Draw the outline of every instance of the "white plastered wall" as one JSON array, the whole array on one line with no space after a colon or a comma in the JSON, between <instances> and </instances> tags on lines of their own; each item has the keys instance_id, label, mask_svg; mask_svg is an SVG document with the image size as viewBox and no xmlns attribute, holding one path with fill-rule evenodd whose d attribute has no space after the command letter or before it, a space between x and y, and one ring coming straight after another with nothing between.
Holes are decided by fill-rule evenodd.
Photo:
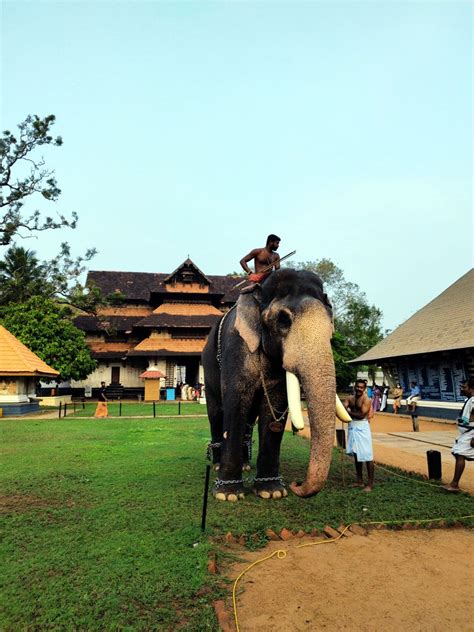
<instances>
[{"instance_id":1,"label":"white plastered wall","mask_svg":"<svg viewBox=\"0 0 474 632\"><path fill-rule=\"evenodd\" d=\"M112 367L120 367L120 382L124 388L144 388L144 381L138 376L147 368L156 367L164 374L166 374L166 359L154 359L146 359L148 366L144 367L123 366L122 362L117 362L111 361L107 363L103 361L99 361L97 367L85 380L79 381L71 381L71 388L84 388L88 386L95 388L99 387L102 380L108 385L111 381Z\"/></svg>"}]
</instances>

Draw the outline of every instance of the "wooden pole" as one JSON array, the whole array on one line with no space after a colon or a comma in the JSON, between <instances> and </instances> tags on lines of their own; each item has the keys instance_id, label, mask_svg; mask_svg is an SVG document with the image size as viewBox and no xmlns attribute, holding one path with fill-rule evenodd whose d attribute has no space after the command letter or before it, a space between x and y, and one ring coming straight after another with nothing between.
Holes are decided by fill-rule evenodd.
<instances>
[{"instance_id":1,"label":"wooden pole","mask_svg":"<svg viewBox=\"0 0 474 632\"><path fill-rule=\"evenodd\" d=\"M206 473L204 490L202 515L201 530L203 533L205 530L206 516L207 510L208 490L209 486L210 472L211 467L208 463L206 466Z\"/></svg>"}]
</instances>

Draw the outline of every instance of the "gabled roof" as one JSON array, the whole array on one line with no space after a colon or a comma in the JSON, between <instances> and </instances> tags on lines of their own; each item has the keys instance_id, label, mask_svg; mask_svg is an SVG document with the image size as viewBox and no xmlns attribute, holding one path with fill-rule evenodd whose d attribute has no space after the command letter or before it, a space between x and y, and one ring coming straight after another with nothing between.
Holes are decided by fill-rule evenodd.
<instances>
[{"instance_id":1,"label":"gabled roof","mask_svg":"<svg viewBox=\"0 0 474 632\"><path fill-rule=\"evenodd\" d=\"M173 278L178 276L180 272L184 271L187 268L194 268L195 272L201 277L201 281L204 281L205 284L210 285L210 281L191 259L188 258L169 275L163 279L165 283L173 280Z\"/></svg>"},{"instance_id":2,"label":"gabled roof","mask_svg":"<svg viewBox=\"0 0 474 632\"><path fill-rule=\"evenodd\" d=\"M49 377L55 377L59 375L59 372L49 366L4 327L0 324L0 376L26 376Z\"/></svg>"},{"instance_id":3,"label":"gabled roof","mask_svg":"<svg viewBox=\"0 0 474 632\"><path fill-rule=\"evenodd\" d=\"M122 295L126 301L149 302L151 294L169 294L164 280L172 276L166 273L127 272L111 271L89 271L87 277L87 285L95 284L105 296L117 294ZM238 299L239 291L233 288L241 279L226 275L208 275L204 277L209 281L207 297L213 296L227 305L232 304Z\"/></svg>"},{"instance_id":4,"label":"gabled roof","mask_svg":"<svg viewBox=\"0 0 474 632\"><path fill-rule=\"evenodd\" d=\"M474 267L464 275L380 342L368 351L350 363L363 364L396 357L470 348L474 347Z\"/></svg>"}]
</instances>

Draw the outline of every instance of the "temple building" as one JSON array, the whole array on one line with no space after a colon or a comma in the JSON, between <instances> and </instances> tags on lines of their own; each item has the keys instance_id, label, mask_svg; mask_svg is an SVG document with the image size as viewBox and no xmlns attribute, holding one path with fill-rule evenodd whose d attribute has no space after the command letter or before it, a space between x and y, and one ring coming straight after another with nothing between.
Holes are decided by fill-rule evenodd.
<instances>
[{"instance_id":1,"label":"temple building","mask_svg":"<svg viewBox=\"0 0 474 632\"><path fill-rule=\"evenodd\" d=\"M39 408L39 400L36 396L37 384L41 379L59 378L59 372L53 368L49 366L4 327L0 324L0 410L2 416L16 416L36 412Z\"/></svg>"},{"instance_id":2,"label":"temple building","mask_svg":"<svg viewBox=\"0 0 474 632\"><path fill-rule=\"evenodd\" d=\"M405 393L409 392L411 382L416 381L422 392L422 401L419 408L424 410L423 414L437 415L437 409L443 409L443 415L452 408L454 417L459 410L463 398L459 391L460 383L467 377L474 377L474 269L473 268L411 317L375 346L350 363L360 365L376 364L382 367L385 375L391 384L399 381Z\"/></svg>"},{"instance_id":3,"label":"temple building","mask_svg":"<svg viewBox=\"0 0 474 632\"><path fill-rule=\"evenodd\" d=\"M221 315L234 304L239 293L234 287L238 281L234 276L205 275L188 257L172 274L131 272L89 271L86 284L97 286L106 297L116 297L114 305L101 308L96 316L80 316L75 319L75 325L86 333L86 341L98 363L97 368L86 380L71 382L72 392L76 395L94 393L102 381L106 382L109 397L128 397L144 394L144 383L141 377L144 371L157 370L165 375L163 388L176 388L181 382L193 386L204 379L200 356L211 328Z\"/></svg>"}]
</instances>

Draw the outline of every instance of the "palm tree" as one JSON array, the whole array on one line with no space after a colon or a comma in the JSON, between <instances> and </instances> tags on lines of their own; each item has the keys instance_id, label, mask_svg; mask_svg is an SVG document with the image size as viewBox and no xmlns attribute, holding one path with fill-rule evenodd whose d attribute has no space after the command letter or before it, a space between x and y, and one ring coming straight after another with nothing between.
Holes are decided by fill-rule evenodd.
<instances>
[{"instance_id":1,"label":"palm tree","mask_svg":"<svg viewBox=\"0 0 474 632\"><path fill-rule=\"evenodd\" d=\"M3 260L0 260L0 305L12 303L22 303L35 295L39 295L44 294L47 284L44 278L45 274L44 265L40 264L34 251L28 250L22 247L12 246L6 253Z\"/></svg>"}]
</instances>

